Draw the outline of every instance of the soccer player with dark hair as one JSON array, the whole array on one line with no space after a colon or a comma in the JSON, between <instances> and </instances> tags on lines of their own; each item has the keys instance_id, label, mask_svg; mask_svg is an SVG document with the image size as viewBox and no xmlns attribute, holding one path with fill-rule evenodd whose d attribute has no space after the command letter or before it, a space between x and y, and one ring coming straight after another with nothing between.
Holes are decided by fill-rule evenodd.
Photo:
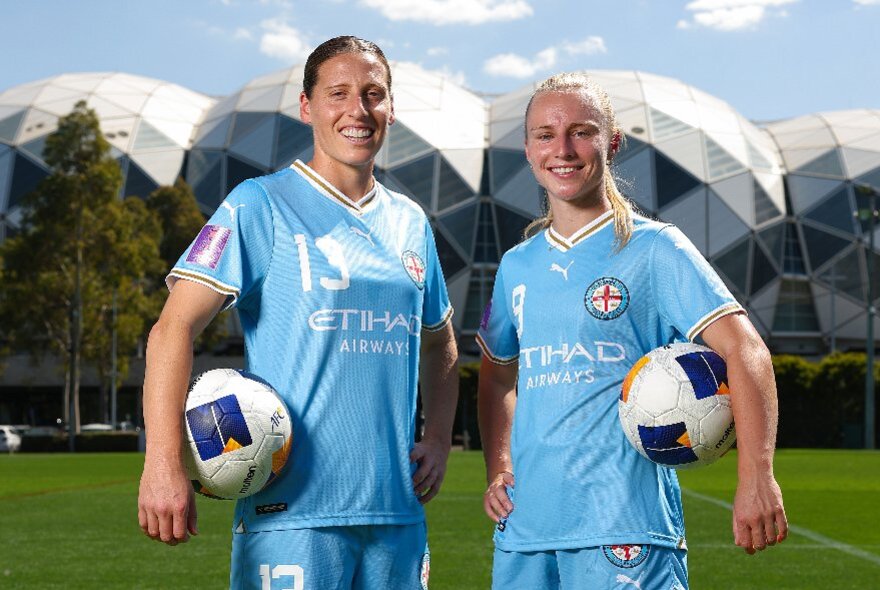
<instances>
[{"instance_id":1,"label":"soccer player with dark hair","mask_svg":"<svg viewBox=\"0 0 880 590\"><path fill-rule=\"evenodd\" d=\"M423 506L439 491L445 473L457 396L457 353L450 318L452 313L429 221L418 205L378 183L373 176L374 160L394 119L389 63L376 44L353 37L338 37L321 44L306 61L299 117L314 128L314 157L277 173L245 181L231 192L169 274L170 296L149 338L144 396L147 448L139 498L139 523L147 536L173 545L196 533L195 502L183 465L183 407L192 366L193 340L222 308L236 306L244 333L247 369L270 383L284 399L293 417L293 446L287 467L271 486L236 504L232 553L231 588L306 588L335 589L416 588L426 583L429 564ZM415 413L420 373L425 423L421 441L415 444Z\"/></svg>"}]
</instances>

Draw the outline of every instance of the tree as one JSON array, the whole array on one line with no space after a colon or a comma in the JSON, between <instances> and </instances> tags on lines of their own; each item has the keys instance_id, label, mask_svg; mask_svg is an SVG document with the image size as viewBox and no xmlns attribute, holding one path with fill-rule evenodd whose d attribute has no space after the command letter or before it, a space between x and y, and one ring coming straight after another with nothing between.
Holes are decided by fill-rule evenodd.
<instances>
[{"instance_id":1,"label":"tree","mask_svg":"<svg viewBox=\"0 0 880 590\"><path fill-rule=\"evenodd\" d=\"M158 216L162 227L162 239L160 245L160 254L165 266L156 280L159 289L163 290L165 274L171 269L178 259L198 234L206 220L200 211L194 194L191 188L180 176L173 186L161 186L148 196L146 206ZM203 347L211 347L227 336L226 321L212 321L200 335L196 345Z\"/></svg>"},{"instance_id":2,"label":"tree","mask_svg":"<svg viewBox=\"0 0 880 590\"><path fill-rule=\"evenodd\" d=\"M118 199L123 180L118 164L110 155L110 146L101 133L97 115L80 100L69 115L59 119L57 130L47 138L43 156L51 172L23 202L23 214L20 232L0 246L0 256L4 264L0 298L0 322L11 347L37 359L51 353L63 359L66 372L64 416L71 428L78 433L80 369L84 360L102 372L108 358L109 320L113 292L117 292L120 357L127 359L133 352L147 322L158 310L154 288L148 278L156 273L161 261L158 254L161 229L157 219L138 198Z\"/></svg>"}]
</instances>

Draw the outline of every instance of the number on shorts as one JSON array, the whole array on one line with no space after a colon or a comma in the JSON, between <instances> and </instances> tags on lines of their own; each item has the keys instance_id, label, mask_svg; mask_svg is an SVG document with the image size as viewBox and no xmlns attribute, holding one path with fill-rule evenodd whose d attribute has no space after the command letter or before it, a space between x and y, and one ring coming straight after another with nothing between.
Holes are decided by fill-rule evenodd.
<instances>
[{"instance_id":1,"label":"number on shorts","mask_svg":"<svg viewBox=\"0 0 880 590\"><path fill-rule=\"evenodd\" d=\"M289 576L293 578L293 586L280 589L281 590L303 590L304 586L304 572L301 566L297 565L278 565L271 569L271 573L269 564L261 564L259 567L259 573L262 583L262 590L271 590L271 580Z\"/></svg>"}]
</instances>

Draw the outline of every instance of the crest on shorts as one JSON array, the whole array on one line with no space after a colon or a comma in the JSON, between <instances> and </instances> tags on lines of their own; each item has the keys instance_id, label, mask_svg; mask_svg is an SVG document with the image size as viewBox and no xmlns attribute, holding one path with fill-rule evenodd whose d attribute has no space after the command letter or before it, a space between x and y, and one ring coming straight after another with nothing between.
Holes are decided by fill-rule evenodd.
<instances>
[{"instance_id":1,"label":"crest on shorts","mask_svg":"<svg viewBox=\"0 0 880 590\"><path fill-rule=\"evenodd\" d=\"M621 316L628 307L630 299L628 289L622 281L614 277L602 277L589 285L586 290L584 303L587 310L593 317L602 320L612 320Z\"/></svg>"},{"instance_id":2,"label":"crest on shorts","mask_svg":"<svg viewBox=\"0 0 880 590\"><path fill-rule=\"evenodd\" d=\"M426 272L426 267L424 262L418 254L411 250L407 250L402 253L401 258L402 263L407 273L420 290L424 287Z\"/></svg>"},{"instance_id":3,"label":"crest on shorts","mask_svg":"<svg viewBox=\"0 0 880 590\"><path fill-rule=\"evenodd\" d=\"M632 568L638 566L646 560L650 552L650 545L608 545L601 547L605 556L613 565L623 568Z\"/></svg>"}]
</instances>

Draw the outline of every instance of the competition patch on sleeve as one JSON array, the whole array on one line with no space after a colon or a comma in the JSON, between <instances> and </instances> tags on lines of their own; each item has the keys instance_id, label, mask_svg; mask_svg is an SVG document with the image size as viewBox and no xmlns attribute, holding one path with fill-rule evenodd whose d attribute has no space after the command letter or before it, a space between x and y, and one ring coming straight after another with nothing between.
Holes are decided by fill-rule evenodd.
<instances>
[{"instance_id":1,"label":"competition patch on sleeve","mask_svg":"<svg viewBox=\"0 0 880 590\"><path fill-rule=\"evenodd\" d=\"M199 234L190 252L187 256L186 261L195 264L211 269L215 269L225 248L231 232L230 228L214 225L205 225Z\"/></svg>"},{"instance_id":2,"label":"competition patch on sleeve","mask_svg":"<svg viewBox=\"0 0 880 590\"><path fill-rule=\"evenodd\" d=\"M482 315L480 323L480 327L483 331L488 330L491 316L492 306L492 300L490 299L485 308Z\"/></svg>"}]
</instances>

